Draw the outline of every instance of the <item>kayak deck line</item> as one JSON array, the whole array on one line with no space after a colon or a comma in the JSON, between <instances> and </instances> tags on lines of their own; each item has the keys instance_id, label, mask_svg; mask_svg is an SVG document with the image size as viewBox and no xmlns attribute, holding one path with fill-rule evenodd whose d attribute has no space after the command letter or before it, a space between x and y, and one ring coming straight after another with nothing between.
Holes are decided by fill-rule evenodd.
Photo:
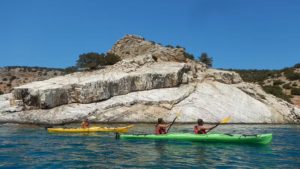
<instances>
[{"instance_id":1,"label":"kayak deck line","mask_svg":"<svg viewBox=\"0 0 300 169\"><path fill-rule=\"evenodd\" d=\"M171 133L167 134L163 134L159 135L151 134L118 134L120 135L115 137L117 138L124 139L138 139L159 140L172 140L187 141L206 142L210 142L231 143L237 143L258 144L267 144L271 142L272 140L272 135L271 133L265 134L249 135L237 134L201 134L181 133Z\"/></svg>"}]
</instances>

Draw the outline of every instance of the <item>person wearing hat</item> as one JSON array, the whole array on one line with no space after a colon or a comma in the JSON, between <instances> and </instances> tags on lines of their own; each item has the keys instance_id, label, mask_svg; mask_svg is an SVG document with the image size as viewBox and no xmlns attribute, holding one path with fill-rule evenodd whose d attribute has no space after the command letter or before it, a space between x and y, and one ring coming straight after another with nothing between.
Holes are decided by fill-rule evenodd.
<instances>
[{"instance_id":1,"label":"person wearing hat","mask_svg":"<svg viewBox=\"0 0 300 169\"><path fill-rule=\"evenodd\" d=\"M166 124L162 118L158 118L158 121L156 125L155 126L155 134L167 134L167 129L170 125L171 124Z\"/></svg>"}]
</instances>

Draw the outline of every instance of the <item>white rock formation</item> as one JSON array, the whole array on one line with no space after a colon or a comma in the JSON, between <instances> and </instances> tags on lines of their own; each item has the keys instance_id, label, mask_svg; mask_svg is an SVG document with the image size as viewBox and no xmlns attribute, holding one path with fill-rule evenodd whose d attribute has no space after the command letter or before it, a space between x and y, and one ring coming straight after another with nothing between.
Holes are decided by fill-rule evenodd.
<instances>
[{"instance_id":1,"label":"white rock formation","mask_svg":"<svg viewBox=\"0 0 300 169\"><path fill-rule=\"evenodd\" d=\"M126 63L126 60L112 67L92 72L78 73L71 74L66 76L62 76L43 81L39 81L18 87L14 89L13 94L16 100L22 100L27 107L27 109L38 108L52 108L60 105L74 103L91 103L107 99L113 96L126 94L135 91L140 91L161 88L175 87L181 84L183 75L188 69L187 64L170 62L164 63L154 63L142 66L136 66L135 69L127 72L121 69L118 69L118 66L122 67L122 64ZM142 60L138 60L136 64L141 64Z\"/></svg>"},{"instance_id":2,"label":"white rock formation","mask_svg":"<svg viewBox=\"0 0 300 169\"><path fill-rule=\"evenodd\" d=\"M128 36L116 44L111 51L118 55L122 54L124 59L116 64L93 72L81 72L54 78L44 81L35 82L15 88L13 94L0 95L0 122L30 123L41 124L61 124L81 121L84 117L96 122L155 122L160 116L170 122L180 111L177 122L195 122L199 117L208 122L217 122L228 116L232 116L232 123L300 123L300 109L280 99L266 93L257 85L243 82L239 75L235 72L208 69L202 64L188 60L181 60L181 55L172 49L158 46L139 38ZM168 62L176 60L181 62Z\"/></svg>"},{"instance_id":3,"label":"white rock formation","mask_svg":"<svg viewBox=\"0 0 300 169\"><path fill-rule=\"evenodd\" d=\"M238 73L230 71L226 71L213 69L207 69L206 73L207 71L206 79L210 79L216 81L227 84L234 84L242 82L242 80Z\"/></svg>"},{"instance_id":4,"label":"white rock formation","mask_svg":"<svg viewBox=\"0 0 300 169\"><path fill-rule=\"evenodd\" d=\"M170 121L180 112L177 122L195 122L196 119L201 118L208 122L217 122L228 116L232 116L231 123L292 123L299 122L296 117L289 116L292 114L289 108L276 105L268 105L250 96L238 88L234 86L211 81L205 81L201 83L192 83L173 88L155 89L146 91L132 92L125 95L115 96L107 100L96 103L84 104L71 104L59 106L51 109L33 110L9 112L4 112L0 113L0 122L34 123L43 124L60 124L80 121L84 118L88 117L91 121L98 122L155 122L160 116ZM300 109L294 108L294 112L299 119L300 116ZM273 96L263 93L263 96L268 98Z\"/></svg>"}]
</instances>

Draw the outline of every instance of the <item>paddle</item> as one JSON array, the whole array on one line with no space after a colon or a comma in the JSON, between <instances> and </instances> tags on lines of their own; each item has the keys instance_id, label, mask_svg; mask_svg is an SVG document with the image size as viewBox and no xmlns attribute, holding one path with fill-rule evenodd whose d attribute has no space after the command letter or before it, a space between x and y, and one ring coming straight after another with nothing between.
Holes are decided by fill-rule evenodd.
<instances>
[{"instance_id":1,"label":"paddle","mask_svg":"<svg viewBox=\"0 0 300 169\"><path fill-rule=\"evenodd\" d=\"M231 116L229 116L225 118L215 126L211 128L211 129L206 132L208 133L209 132L221 124L225 124L229 122L231 120Z\"/></svg>"},{"instance_id":2,"label":"paddle","mask_svg":"<svg viewBox=\"0 0 300 169\"><path fill-rule=\"evenodd\" d=\"M179 116L179 113L181 112L177 112L176 115L176 116L170 125L167 131L165 132L168 133L170 129L175 122L176 120Z\"/></svg>"}]
</instances>

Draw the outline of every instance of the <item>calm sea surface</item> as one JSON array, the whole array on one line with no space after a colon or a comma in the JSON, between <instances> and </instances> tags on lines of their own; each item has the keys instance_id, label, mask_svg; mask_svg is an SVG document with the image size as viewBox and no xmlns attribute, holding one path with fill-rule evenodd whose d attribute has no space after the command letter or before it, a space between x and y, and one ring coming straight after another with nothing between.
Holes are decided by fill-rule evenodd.
<instances>
[{"instance_id":1,"label":"calm sea surface","mask_svg":"<svg viewBox=\"0 0 300 169\"><path fill-rule=\"evenodd\" d=\"M57 134L49 133L42 127L28 125L6 124L0 124L0 168L128 168L229 168L300 168L300 125L228 125L220 126L213 131L216 133L235 133L250 134L273 133L273 140L271 144L267 145L253 145L225 144L190 142L166 141L138 140L115 140L114 133L66 134ZM136 124L134 129L129 132L134 133L153 133L153 125L145 124ZM174 125L170 132L192 132L193 125ZM79 124L73 124L65 127L77 126ZM110 125L113 126L123 126L121 125Z\"/></svg>"}]
</instances>

